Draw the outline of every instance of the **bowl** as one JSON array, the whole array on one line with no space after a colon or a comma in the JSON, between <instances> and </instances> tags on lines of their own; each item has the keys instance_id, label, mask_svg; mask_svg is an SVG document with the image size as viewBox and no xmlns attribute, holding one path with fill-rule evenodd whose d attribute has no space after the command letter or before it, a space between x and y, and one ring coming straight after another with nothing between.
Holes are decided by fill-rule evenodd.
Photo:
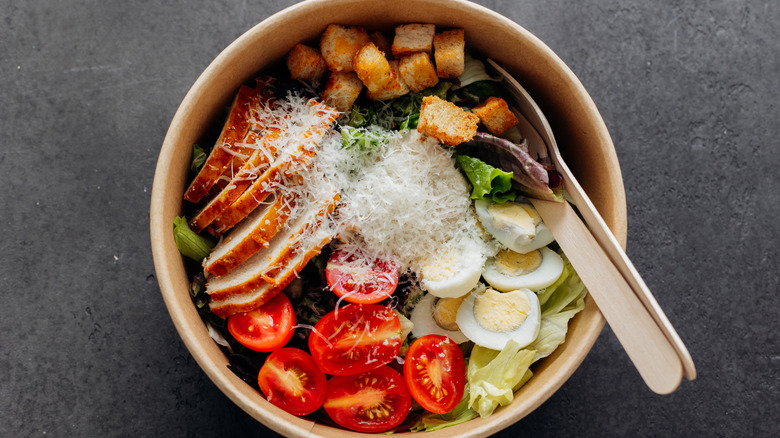
<instances>
[{"instance_id":1,"label":"bowl","mask_svg":"<svg viewBox=\"0 0 780 438\"><path fill-rule=\"evenodd\" d=\"M535 99L548 117L565 158L618 240L625 246L626 232L626 212L625 195L618 160L607 129L591 98L570 69L541 41L516 23L484 7L462 0L408 0L403 6L382 0L313 0L299 3L272 16L252 28L227 47L202 73L183 100L172 121L161 149L155 173L150 212L151 241L157 278L163 298L174 324L187 348L208 377L235 403L250 415L268 427L287 436L342 437L363 435L290 415L272 405L228 369L228 359L211 339L190 298L189 285L184 263L172 236L172 219L181 213L192 144L201 139L232 99L239 85L257 75L263 68L280 59L299 41L314 42L329 23L358 24L370 29L391 29L398 24L420 22L465 29L467 46L492 58L513 74ZM552 355L534 365L535 376L518 391L512 403L496 410L492 416L429 433L430 438L444 436L486 436L517 422L544 402L570 377L586 356L606 323L592 300L587 299L585 309L570 321L567 339Z\"/></svg>"}]
</instances>

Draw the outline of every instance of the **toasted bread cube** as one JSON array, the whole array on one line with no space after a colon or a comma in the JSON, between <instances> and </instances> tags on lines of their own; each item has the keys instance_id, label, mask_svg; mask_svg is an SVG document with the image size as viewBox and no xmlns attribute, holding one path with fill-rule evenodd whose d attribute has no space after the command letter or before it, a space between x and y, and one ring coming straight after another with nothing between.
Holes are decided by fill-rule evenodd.
<instances>
[{"instance_id":1,"label":"toasted bread cube","mask_svg":"<svg viewBox=\"0 0 780 438\"><path fill-rule=\"evenodd\" d=\"M353 71L352 62L354 56L361 47L370 42L368 35L363 27L353 26L346 26L335 24L330 24L321 36L320 45L320 50L330 71L343 72Z\"/></svg>"},{"instance_id":2,"label":"toasted bread cube","mask_svg":"<svg viewBox=\"0 0 780 438\"><path fill-rule=\"evenodd\" d=\"M403 80L399 71L399 61L395 60L390 60L389 63L392 70L392 78L385 87L377 92L373 92L369 90L367 94L370 99L377 100L386 100L402 96L408 93L409 89Z\"/></svg>"},{"instance_id":3,"label":"toasted bread cube","mask_svg":"<svg viewBox=\"0 0 780 438\"><path fill-rule=\"evenodd\" d=\"M435 24L407 24L401 25L395 27L395 34L392 46L392 52L394 57L398 59L406 55L418 52L432 53L432 45L435 32Z\"/></svg>"},{"instance_id":4,"label":"toasted bread cube","mask_svg":"<svg viewBox=\"0 0 780 438\"><path fill-rule=\"evenodd\" d=\"M470 140L476 135L479 119L476 115L464 110L452 103L432 95L423 98L417 130L422 133L435 138L443 144L454 146Z\"/></svg>"},{"instance_id":5,"label":"toasted bread cube","mask_svg":"<svg viewBox=\"0 0 780 438\"><path fill-rule=\"evenodd\" d=\"M382 51L388 59L391 54L391 42L389 38L383 33L379 31L375 31L369 35L370 40L376 45L378 49Z\"/></svg>"},{"instance_id":6,"label":"toasted bread cube","mask_svg":"<svg viewBox=\"0 0 780 438\"><path fill-rule=\"evenodd\" d=\"M416 93L426 88L431 87L437 84L439 80L435 67L429 55L423 52L419 52L401 58L399 65L400 74L402 78L409 90Z\"/></svg>"},{"instance_id":7,"label":"toasted bread cube","mask_svg":"<svg viewBox=\"0 0 780 438\"><path fill-rule=\"evenodd\" d=\"M362 90L363 86L362 82L354 72L332 72L329 77L327 84L322 94L322 99L326 104L335 108L341 112L349 111Z\"/></svg>"},{"instance_id":8,"label":"toasted bread cube","mask_svg":"<svg viewBox=\"0 0 780 438\"><path fill-rule=\"evenodd\" d=\"M391 67L383 52L380 51L375 44L369 42L360 49L353 58L353 68L355 72L367 88L370 93L379 93L392 79L393 72Z\"/></svg>"},{"instance_id":9,"label":"toasted bread cube","mask_svg":"<svg viewBox=\"0 0 780 438\"><path fill-rule=\"evenodd\" d=\"M507 103L504 99L497 97L489 97L486 101L473 108L472 112L478 116L483 125L487 128L490 133L499 136L511 128L519 123L518 119L510 109Z\"/></svg>"},{"instance_id":10,"label":"toasted bread cube","mask_svg":"<svg viewBox=\"0 0 780 438\"><path fill-rule=\"evenodd\" d=\"M455 78L463 74L465 65L465 33L463 29L456 29L436 34L433 39L435 63L437 68L437 73L440 78Z\"/></svg>"},{"instance_id":11,"label":"toasted bread cube","mask_svg":"<svg viewBox=\"0 0 780 438\"><path fill-rule=\"evenodd\" d=\"M310 82L318 82L322 77L327 68L325 61L318 50L309 46L299 43L294 46L287 56L286 63L292 79Z\"/></svg>"}]
</instances>

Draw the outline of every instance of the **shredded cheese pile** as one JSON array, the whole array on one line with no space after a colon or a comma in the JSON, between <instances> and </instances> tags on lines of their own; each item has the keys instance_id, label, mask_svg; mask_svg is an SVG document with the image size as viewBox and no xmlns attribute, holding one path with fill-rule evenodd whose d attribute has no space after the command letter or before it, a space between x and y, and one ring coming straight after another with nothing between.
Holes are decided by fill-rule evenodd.
<instances>
[{"instance_id":1,"label":"shredded cheese pile","mask_svg":"<svg viewBox=\"0 0 780 438\"><path fill-rule=\"evenodd\" d=\"M380 256L389 258L398 263L402 271L408 269L417 272L428 257L443 250L447 244L458 236L478 229L476 218L471 214L468 183L455 166L455 160L438 142L413 131L399 133L381 132L389 137L389 141L368 151L357 148L343 148L339 134L333 135L324 141L318 155L317 167L340 191L342 204L334 220L344 247L352 247L356 253L362 249Z\"/></svg>"}]
</instances>

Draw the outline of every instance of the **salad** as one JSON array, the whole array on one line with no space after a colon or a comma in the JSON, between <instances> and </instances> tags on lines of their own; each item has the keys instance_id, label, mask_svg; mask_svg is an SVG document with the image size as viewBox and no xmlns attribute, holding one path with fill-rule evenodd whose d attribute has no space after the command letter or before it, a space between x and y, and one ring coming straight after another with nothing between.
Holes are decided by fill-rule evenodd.
<instances>
[{"instance_id":1,"label":"salad","mask_svg":"<svg viewBox=\"0 0 780 438\"><path fill-rule=\"evenodd\" d=\"M282 62L240 88L210 149L193 145L192 180L185 193L185 215L173 221L174 238L192 276L191 296L211 335L229 357L231 370L275 405L292 414L362 432L430 431L491 415L497 407L511 403L515 392L533 376L532 364L552 353L565 339L569 319L583 309L587 291L527 197L563 201L559 177L548 162L529 154L512 101L500 81L487 73L483 61L466 49L463 29L441 30L432 24L400 24L391 33L371 32L361 27L332 24L322 34L318 47L298 43Z\"/></svg>"}]
</instances>

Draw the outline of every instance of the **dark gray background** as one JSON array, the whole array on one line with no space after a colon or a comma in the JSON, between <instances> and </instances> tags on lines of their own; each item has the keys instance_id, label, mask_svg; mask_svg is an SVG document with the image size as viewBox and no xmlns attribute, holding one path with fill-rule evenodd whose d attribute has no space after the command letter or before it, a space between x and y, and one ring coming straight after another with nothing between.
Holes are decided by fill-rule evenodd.
<instances>
[{"instance_id":1,"label":"dark gray background","mask_svg":"<svg viewBox=\"0 0 780 438\"><path fill-rule=\"evenodd\" d=\"M251 26L294 1L171 1L167 2L0 0L0 187L2 191L0 255L0 436L265 436L271 433L234 406L204 375L180 341L166 311L156 282L148 237L148 211L155 162L168 125L178 105L198 75L225 46ZM724 0L707 2L558 0L545 2L484 0L478 2L511 18L545 41L577 74L599 108L612 135L623 170L629 210L629 254L690 350L700 376L666 397L653 394L644 385L610 330L606 328L588 357L564 386L535 412L498 436L770 436L778 427L780 349L778 279L779 167L778 134L780 7L777 3Z\"/></svg>"}]
</instances>

